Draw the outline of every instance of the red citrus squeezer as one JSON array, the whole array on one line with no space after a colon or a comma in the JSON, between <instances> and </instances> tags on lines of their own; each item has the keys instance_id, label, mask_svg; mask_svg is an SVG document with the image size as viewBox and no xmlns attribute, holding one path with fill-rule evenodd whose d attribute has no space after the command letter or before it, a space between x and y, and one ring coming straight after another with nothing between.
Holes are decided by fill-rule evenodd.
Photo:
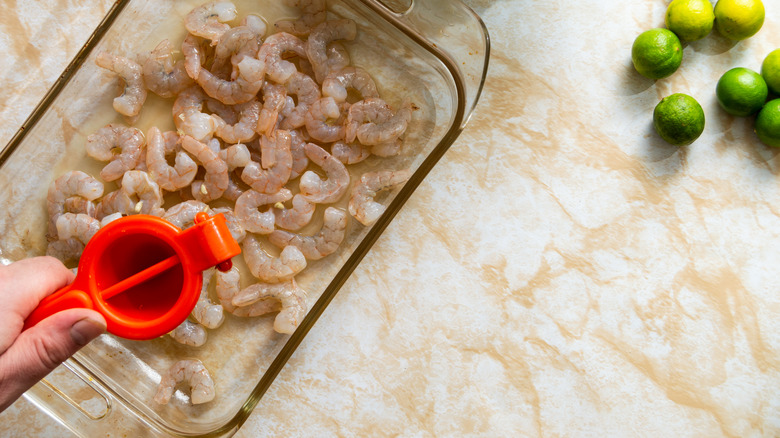
<instances>
[{"instance_id":1,"label":"red citrus squeezer","mask_svg":"<svg viewBox=\"0 0 780 438\"><path fill-rule=\"evenodd\" d=\"M205 213L197 213L194 226L183 231L174 225L158 217L147 215L136 215L124 217L111 222L99 230L87 244L80 259L75 281L42 300L25 321L24 329L31 327L52 314L71 308L89 308L98 311L105 317L108 332L127 339L144 340L155 338L168 333L184 321L194 308L200 295L203 280L202 271L214 266L223 271L229 270L232 265L231 258L241 253L239 245L232 237L222 214L210 217Z\"/></svg>"}]
</instances>

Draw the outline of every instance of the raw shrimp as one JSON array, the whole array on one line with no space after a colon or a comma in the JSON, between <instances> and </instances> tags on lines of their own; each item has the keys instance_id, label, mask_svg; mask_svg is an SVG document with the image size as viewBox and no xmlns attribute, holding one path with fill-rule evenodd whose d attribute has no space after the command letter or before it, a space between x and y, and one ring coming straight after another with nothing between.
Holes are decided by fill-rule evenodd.
<instances>
[{"instance_id":1,"label":"raw shrimp","mask_svg":"<svg viewBox=\"0 0 780 438\"><path fill-rule=\"evenodd\" d=\"M192 84L193 80L188 75L183 61L174 61L173 57L174 45L168 40L164 38L150 53L148 57L143 64L143 74L144 82L148 89L160 96L166 98L173 97Z\"/></svg>"},{"instance_id":2,"label":"raw shrimp","mask_svg":"<svg viewBox=\"0 0 780 438\"><path fill-rule=\"evenodd\" d=\"M398 138L395 139L388 142L375 145L370 147L371 154L381 157L389 157L398 155L400 153L403 142Z\"/></svg>"},{"instance_id":3,"label":"raw shrimp","mask_svg":"<svg viewBox=\"0 0 780 438\"><path fill-rule=\"evenodd\" d=\"M255 99L239 105L237 109L239 110L240 118L238 122L232 125L225 122L220 116L215 115L211 116L217 119L217 125L216 134L226 142L231 143L237 143L251 141L256 135L255 131L260 114L261 106L260 102Z\"/></svg>"},{"instance_id":4,"label":"raw shrimp","mask_svg":"<svg viewBox=\"0 0 780 438\"><path fill-rule=\"evenodd\" d=\"M393 115L392 108L383 100L379 98L366 98L350 106L347 112L347 117L345 127L345 137L347 142L352 142L356 141L358 128L364 123L372 122L375 123L383 123L390 119Z\"/></svg>"},{"instance_id":5,"label":"raw shrimp","mask_svg":"<svg viewBox=\"0 0 780 438\"><path fill-rule=\"evenodd\" d=\"M219 151L218 155L226 164L229 171L233 170L240 167L245 167L251 160L251 155L246 145L242 143L237 143Z\"/></svg>"},{"instance_id":6,"label":"raw shrimp","mask_svg":"<svg viewBox=\"0 0 780 438\"><path fill-rule=\"evenodd\" d=\"M203 281L199 298L191 314L196 321L205 327L211 329L216 329L224 322L224 314L223 307L219 304L213 303L208 296L208 289L212 278L214 274L215 268L209 268L203 272Z\"/></svg>"},{"instance_id":7,"label":"raw shrimp","mask_svg":"<svg viewBox=\"0 0 780 438\"><path fill-rule=\"evenodd\" d=\"M327 175L327 180L322 180L314 171L306 171L301 177L299 185L301 193L307 197L311 202L320 203L333 203L340 199L346 191L349 185L350 178L347 170L343 163L335 158L322 148L312 143L305 144L305 152L309 159L321 167Z\"/></svg>"},{"instance_id":8,"label":"raw shrimp","mask_svg":"<svg viewBox=\"0 0 780 438\"><path fill-rule=\"evenodd\" d=\"M276 317L274 323L274 330L279 333L292 334L300 323L305 315L307 310L307 295L305 291L298 286L293 278L288 281L274 284L261 283L255 284L244 289L233 297L232 304L240 309L244 306L252 305L255 303L272 299L281 303L281 311Z\"/></svg>"},{"instance_id":9,"label":"raw shrimp","mask_svg":"<svg viewBox=\"0 0 780 438\"><path fill-rule=\"evenodd\" d=\"M331 154L340 161L345 164L354 164L363 161L371 155L371 149L363 146L358 143L347 143L340 141L331 145Z\"/></svg>"},{"instance_id":10,"label":"raw shrimp","mask_svg":"<svg viewBox=\"0 0 780 438\"><path fill-rule=\"evenodd\" d=\"M216 273L216 288L217 294L224 309L236 316L241 317L254 317L282 310L278 300L259 300L251 304L241 307L237 307L232 304L233 298L241 292L240 287L240 273L234 265L229 272L223 272L218 270ZM251 285L247 289L255 287L255 285Z\"/></svg>"},{"instance_id":11,"label":"raw shrimp","mask_svg":"<svg viewBox=\"0 0 780 438\"><path fill-rule=\"evenodd\" d=\"M236 18L237 14L236 7L230 1L213 1L193 9L192 11L188 13L184 20L185 27L191 34L211 40L213 45L217 44L224 33L230 29L229 25L225 23Z\"/></svg>"},{"instance_id":12,"label":"raw shrimp","mask_svg":"<svg viewBox=\"0 0 780 438\"><path fill-rule=\"evenodd\" d=\"M98 219L84 214L64 213L57 219L56 226L58 235L60 240L66 240L72 238L76 239L85 245L101 227L101 223Z\"/></svg>"},{"instance_id":13,"label":"raw shrimp","mask_svg":"<svg viewBox=\"0 0 780 438\"><path fill-rule=\"evenodd\" d=\"M113 213L103 217L100 221L100 227L103 227L112 222L115 220L119 219L123 216L122 215L121 213Z\"/></svg>"},{"instance_id":14,"label":"raw shrimp","mask_svg":"<svg viewBox=\"0 0 780 438\"><path fill-rule=\"evenodd\" d=\"M78 196L74 196L68 198L64 201L63 206L65 212L81 214L86 214L90 216L95 217L96 213L96 207L94 202Z\"/></svg>"},{"instance_id":15,"label":"raw shrimp","mask_svg":"<svg viewBox=\"0 0 780 438\"><path fill-rule=\"evenodd\" d=\"M100 161L110 161L101 171L100 176L106 181L113 181L122 177L125 172L136 168L141 161L145 140L143 134L139 129L116 124L110 124L99 129L87 137L85 148L89 156ZM121 150L117 155L113 152L117 149Z\"/></svg>"},{"instance_id":16,"label":"raw shrimp","mask_svg":"<svg viewBox=\"0 0 780 438\"><path fill-rule=\"evenodd\" d=\"M330 73L328 64L327 45L334 40L353 40L356 36L357 31L355 22L349 19L342 19L322 22L314 28L308 38L305 49L309 60L315 73L315 77L318 83L322 83L326 76Z\"/></svg>"},{"instance_id":17,"label":"raw shrimp","mask_svg":"<svg viewBox=\"0 0 780 438\"><path fill-rule=\"evenodd\" d=\"M221 70L229 61L232 65L231 74L231 79L235 80L237 76L237 72L236 67L245 56L255 57L259 48L257 34L250 28L246 26L238 26L225 32L216 47L214 59L212 63L212 71Z\"/></svg>"},{"instance_id":18,"label":"raw shrimp","mask_svg":"<svg viewBox=\"0 0 780 438\"><path fill-rule=\"evenodd\" d=\"M315 209L315 204L308 199L304 195L296 194L292 200L292 208L280 209L276 207L272 210L275 216L275 224L280 227L285 229L294 231L299 229L306 225L310 222Z\"/></svg>"},{"instance_id":19,"label":"raw shrimp","mask_svg":"<svg viewBox=\"0 0 780 438\"><path fill-rule=\"evenodd\" d=\"M235 214L244 229L251 232L261 234L267 234L272 232L274 228L275 218L274 212L270 210L260 213L259 208L264 206L286 201L292 198L291 192L284 188L273 194L265 194L252 190L245 191L237 200L235 204Z\"/></svg>"},{"instance_id":20,"label":"raw shrimp","mask_svg":"<svg viewBox=\"0 0 780 438\"><path fill-rule=\"evenodd\" d=\"M190 136L186 135L182 138L182 148L194 155L207 172L203 181L195 181L192 185L192 194L195 199L204 202L208 202L217 199L222 196L228 185L228 171L227 164L211 149L205 144L197 140Z\"/></svg>"},{"instance_id":21,"label":"raw shrimp","mask_svg":"<svg viewBox=\"0 0 780 438\"><path fill-rule=\"evenodd\" d=\"M202 112L204 103L206 96L199 87L193 86L186 89L179 94L174 102L172 109L172 113L175 125L180 135L189 135L197 140L202 141L210 139L216 130L218 123L216 119L211 115Z\"/></svg>"},{"instance_id":22,"label":"raw shrimp","mask_svg":"<svg viewBox=\"0 0 780 438\"><path fill-rule=\"evenodd\" d=\"M82 242L75 238L68 238L70 239L52 241L48 244L46 254L54 257L64 263L67 263L72 261L76 262L80 258L85 246Z\"/></svg>"},{"instance_id":23,"label":"raw shrimp","mask_svg":"<svg viewBox=\"0 0 780 438\"><path fill-rule=\"evenodd\" d=\"M204 327L199 324L186 320L172 331L168 334L177 342L186 345L195 347L199 347L205 344L207 340L207 333Z\"/></svg>"},{"instance_id":24,"label":"raw shrimp","mask_svg":"<svg viewBox=\"0 0 780 438\"><path fill-rule=\"evenodd\" d=\"M277 283L287 281L291 279L298 273L306 267L306 260L304 256L298 248L294 246L288 246L283 249L278 257L272 257L262 248L260 243L254 236L250 234L244 240L242 245L243 249L242 253L245 261L253 276L267 283Z\"/></svg>"},{"instance_id":25,"label":"raw shrimp","mask_svg":"<svg viewBox=\"0 0 780 438\"><path fill-rule=\"evenodd\" d=\"M370 146L388 143L397 139L406 131L414 107L409 101L405 101L400 109L391 116L387 113L390 109L385 102L377 98L371 98L358 102L351 106L348 112L346 141L354 141L355 136L364 145Z\"/></svg>"},{"instance_id":26,"label":"raw shrimp","mask_svg":"<svg viewBox=\"0 0 780 438\"><path fill-rule=\"evenodd\" d=\"M228 187L222 196L224 199L235 202L246 190L246 186L240 178L240 173L236 170L229 172Z\"/></svg>"},{"instance_id":27,"label":"raw shrimp","mask_svg":"<svg viewBox=\"0 0 780 438\"><path fill-rule=\"evenodd\" d=\"M164 219L183 230L193 225L196 214L202 212L208 212L209 206L202 202L194 200L190 200L188 201L184 201L169 208L162 217Z\"/></svg>"},{"instance_id":28,"label":"raw shrimp","mask_svg":"<svg viewBox=\"0 0 780 438\"><path fill-rule=\"evenodd\" d=\"M247 102L254 98L263 85L266 66L261 61L249 56L244 56L236 66L238 72L237 77L233 80L228 80L222 79L203 67L198 74L196 81L202 87L206 94L226 104L235 104Z\"/></svg>"},{"instance_id":29,"label":"raw shrimp","mask_svg":"<svg viewBox=\"0 0 780 438\"><path fill-rule=\"evenodd\" d=\"M292 110L284 113L284 118L278 127L288 130L298 128L305 124L305 116L310 106L320 98L320 90L319 86L311 77L299 72L295 72L289 79L286 85L288 95L297 95L297 104Z\"/></svg>"},{"instance_id":30,"label":"raw shrimp","mask_svg":"<svg viewBox=\"0 0 780 438\"><path fill-rule=\"evenodd\" d=\"M307 56L304 42L295 36L285 32L279 32L268 37L261 46L257 58L265 64L266 73L271 80L279 84L284 84L297 70L296 66L289 61L282 59L282 54L286 52L293 52L303 59Z\"/></svg>"},{"instance_id":31,"label":"raw shrimp","mask_svg":"<svg viewBox=\"0 0 780 438\"><path fill-rule=\"evenodd\" d=\"M359 93L362 99L373 98L378 98L379 96L375 83L367 71L359 67L346 67L328 75L324 80L322 84L322 94L326 97L332 97L338 102L343 102L347 100L348 94L348 89L353 89Z\"/></svg>"},{"instance_id":32,"label":"raw shrimp","mask_svg":"<svg viewBox=\"0 0 780 438\"><path fill-rule=\"evenodd\" d=\"M158 184L152 179L148 173L136 170L132 170L125 173L122 179L122 185L120 190L123 192L132 200L138 199L133 206L133 211L126 214L147 214L157 216L162 216L166 211L162 208L163 200L162 193Z\"/></svg>"},{"instance_id":33,"label":"raw shrimp","mask_svg":"<svg viewBox=\"0 0 780 438\"><path fill-rule=\"evenodd\" d=\"M101 220L108 216L113 214L130 215L135 213L134 209L136 204L121 188L103 196L96 209L96 218Z\"/></svg>"},{"instance_id":34,"label":"raw shrimp","mask_svg":"<svg viewBox=\"0 0 780 438\"><path fill-rule=\"evenodd\" d=\"M161 188L168 191L175 191L189 185L193 180L197 172L198 165L187 153L181 150L179 136L174 132L167 132L162 135L157 127L151 127L148 132L147 156L146 156L148 172ZM170 166L166 159L166 155L176 152L174 166Z\"/></svg>"},{"instance_id":35,"label":"raw shrimp","mask_svg":"<svg viewBox=\"0 0 780 438\"><path fill-rule=\"evenodd\" d=\"M302 14L297 20L283 20L277 21L274 25L277 31L286 32L301 37L309 35L312 29L326 20L327 16L326 11L326 4L325 0L296 0L292 2L286 2L290 6L301 8Z\"/></svg>"},{"instance_id":36,"label":"raw shrimp","mask_svg":"<svg viewBox=\"0 0 780 438\"><path fill-rule=\"evenodd\" d=\"M267 25L263 18L257 15L251 14L247 14L244 18L240 24L247 27L253 31L259 42L264 37L267 31Z\"/></svg>"},{"instance_id":37,"label":"raw shrimp","mask_svg":"<svg viewBox=\"0 0 780 438\"><path fill-rule=\"evenodd\" d=\"M121 114L133 118L138 116L147 96L146 86L144 84L142 68L137 62L124 57L117 56L107 52L100 52L96 58L96 64L101 67L112 71L118 75L124 80L125 84L124 89L122 94L113 100L113 106L116 111Z\"/></svg>"},{"instance_id":38,"label":"raw shrimp","mask_svg":"<svg viewBox=\"0 0 780 438\"><path fill-rule=\"evenodd\" d=\"M56 238L56 220L66 211L65 202L73 198L80 198L90 202L98 198L103 195L104 187L103 183L82 171L74 170L65 173L52 182L47 193L47 209L49 217L49 233L51 238Z\"/></svg>"},{"instance_id":39,"label":"raw shrimp","mask_svg":"<svg viewBox=\"0 0 780 438\"><path fill-rule=\"evenodd\" d=\"M286 184L290 177L292 165L291 142L291 136L289 132L284 130L277 130L274 137L261 136L260 146L261 150L261 163L252 161L245 166L241 176L243 181L257 191L263 193L275 193Z\"/></svg>"},{"instance_id":40,"label":"raw shrimp","mask_svg":"<svg viewBox=\"0 0 780 438\"><path fill-rule=\"evenodd\" d=\"M328 72L338 72L349 66L351 61L350 56L344 45L335 41L328 44L326 50L327 59L326 63Z\"/></svg>"},{"instance_id":41,"label":"raw shrimp","mask_svg":"<svg viewBox=\"0 0 780 438\"><path fill-rule=\"evenodd\" d=\"M258 133L270 136L276 127L280 112L284 108L287 95L286 86L267 82L263 87L263 107L260 112L256 129Z\"/></svg>"},{"instance_id":42,"label":"raw shrimp","mask_svg":"<svg viewBox=\"0 0 780 438\"><path fill-rule=\"evenodd\" d=\"M309 160L305 153L305 148L306 140L308 137L298 130L290 130L291 140L291 144L292 166L290 179L296 178L302 174L308 166Z\"/></svg>"},{"instance_id":43,"label":"raw shrimp","mask_svg":"<svg viewBox=\"0 0 780 438\"><path fill-rule=\"evenodd\" d=\"M190 78L197 81L203 63L206 56L206 48L204 47L205 43L192 34L187 34L182 43L182 52L184 56L184 64L185 70Z\"/></svg>"},{"instance_id":44,"label":"raw shrimp","mask_svg":"<svg viewBox=\"0 0 780 438\"><path fill-rule=\"evenodd\" d=\"M231 235L237 243L241 243L246 235L246 231L241 224L237 216L231 208L227 207L219 207L212 210L212 215L220 214L221 212L225 218L227 226Z\"/></svg>"},{"instance_id":45,"label":"raw shrimp","mask_svg":"<svg viewBox=\"0 0 780 438\"><path fill-rule=\"evenodd\" d=\"M162 377L156 393L154 397L154 401L159 404L167 404L172 396L176 385L184 381L188 382L191 394L190 398L193 405L205 403L214 399L215 395L215 385L208 371L200 360L194 359L187 359L178 361L172 365Z\"/></svg>"},{"instance_id":46,"label":"raw shrimp","mask_svg":"<svg viewBox=\"0 0 780 438\"><path fill-rule=\"evenodd\" d=\"M341 109L336 101L331 97L326 97L318 100L309 106L309 110L305 113L305 124L308 134L315 139L327 143L336 142L345 138L345 127L343 123L340 123L341 113Z\"/></svg>"},{"instance_id":47,"label":"raw shrimp","mask_svg":"<svg viewBox=\"0 0 780 438\"><path fill-rule=\"evenodd\" d=\"M377 192L392 188L407 181L411 175L410 171L404 170L398 171L385 171L371 172L363 174L360 180L353 189L352 195L348 205L349 213L365 226L373 224L384 212L386 207L373 200Z\"/></svg>"},{"instance_id":48,"label":"raw shrimp","mask_svg":"<svg viewBox=\"0 0 780 438\"><path fill-rule=\"evenodd\" d=\"M280 230L276 230L268 236L270 242L278 247L284 248L291 244L299 249L308 260L318 260L334 252L344 239L347 223L348 214L344 211L333 207L328 207L324 213L324 220L323 225L319 232L313 236L305 236L298 234Z\"/></svg>"}]
</instances>

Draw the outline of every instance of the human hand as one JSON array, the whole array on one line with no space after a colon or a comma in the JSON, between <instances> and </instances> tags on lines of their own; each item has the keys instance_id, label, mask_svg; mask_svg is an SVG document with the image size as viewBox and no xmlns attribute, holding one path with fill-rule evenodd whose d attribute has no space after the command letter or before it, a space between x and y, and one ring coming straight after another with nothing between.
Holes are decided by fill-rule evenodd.
<instances>
[{"instance_id":1,"label":"human hand","mask_svg":"<svg viewBox=\"0 0 780 438\"><path fill-rule=\"evenodd\" d=\"M75 275L54 257L38 257L19 261L6 266L0 266L0 413L27 390L82 347L105 331L106 323L102 315L91 309L82 308L65 310L52 315L29 329L22 332L24 321L42 299L73 281Z\"/></svg>"}]
</instances>

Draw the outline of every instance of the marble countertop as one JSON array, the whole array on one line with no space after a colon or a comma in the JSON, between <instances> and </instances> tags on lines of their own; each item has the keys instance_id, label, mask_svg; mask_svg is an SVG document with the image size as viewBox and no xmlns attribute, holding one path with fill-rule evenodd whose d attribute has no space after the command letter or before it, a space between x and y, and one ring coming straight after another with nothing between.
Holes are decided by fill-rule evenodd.
<instances>
[{"instance_id":1,"label":"marble countertop","mask_svg":"<svg viewBox=\"0 0 780 438\"><path fill-rule=\"evenodd\" d=\"M780 276L775 272L780 254L780 161L777 150L761 145L752 129L752 120L732 117L719 109L714 93L718 77L737 65L759 71L763 58L780 44L780 0L765 0L768 19L757 36L734 45L715 34L685 47L682 68L670 78L654 82L638 75L631 66L630 47L639 32L662 25L666 1L600 2L465 0L485 21L493 45L484 93L467 128L417 190L329 306L236 436L267 436L778 436L780 429ZM8 67L0 76L0 143L6 143L109 8L111 1L41 0L29 2L4 1L0 30L0 49ZM652 130L652 109L661 98L677 91L693 95L702 105L708 120L702 137L681 149L667 145ZM1 436L64 436L67 430L22 399L0 415ZM23 97L8 91L32 77L36 82ZM64 17L46 12L63 6L76 11Z\"/></svg>"}]
</instances>

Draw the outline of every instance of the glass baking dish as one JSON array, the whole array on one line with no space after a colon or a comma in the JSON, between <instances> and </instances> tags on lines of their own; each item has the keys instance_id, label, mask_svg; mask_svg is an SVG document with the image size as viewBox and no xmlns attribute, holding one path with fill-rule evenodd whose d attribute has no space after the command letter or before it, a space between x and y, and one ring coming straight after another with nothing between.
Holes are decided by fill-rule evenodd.
<instances>
[{"instance_id":1,"label":"glass baking dish","mask_svg":"<svg viewBox=\"0 0 780 438\"><path fill-rule=\"evenodd\" d=\"M228 314L222 327L209 332L209 340L202 348L187 347L165 337L139 343L104 334L25 394L26 398L79 436L229 436L237 431L321 313L406 200L461 132L478 100L486 76L489 54L488 33L479 17L457 0L332 0L328 2L328 18L349 18L357 22L358 38L345 44L354 65L363 66L375 78L381 95L394 107L408 96L418 108L405 135L403 152L398 157L360 163L357 172L383 168L408 168L414 172L408 182L382 199L388 208L374 225L365 228L352 219L340 251L310 265L295 279L308 293L309 312L293 334L284 336L273 331L273 314L255 318L237 318ZM101 165L85 156L85 137L107 123L124 121L111 108L117 82L94 64L95 54L104 49L126 57L151 50L164 37L179 45L184 37L183 16L203 0L127 0L116 2L98 28L8 145L0 153L0 203L14 207L15 214L0 216L0 261L5 263L45 253L47 223L45 201L49 183L66 170L79 169L96 176ZM217 396L211 403L191 406L179 391L167 406L151 402L161 375L172 362L184 357L200 358L214 376ZM253 12L265 18L271 28L276 19L294 17L296 12L279 1L235 0L240 17ZM162 107L169 115L170 101L151 97L136 124L144 133L149 126L161 124Z\"/></svg>"}]
</instances>

